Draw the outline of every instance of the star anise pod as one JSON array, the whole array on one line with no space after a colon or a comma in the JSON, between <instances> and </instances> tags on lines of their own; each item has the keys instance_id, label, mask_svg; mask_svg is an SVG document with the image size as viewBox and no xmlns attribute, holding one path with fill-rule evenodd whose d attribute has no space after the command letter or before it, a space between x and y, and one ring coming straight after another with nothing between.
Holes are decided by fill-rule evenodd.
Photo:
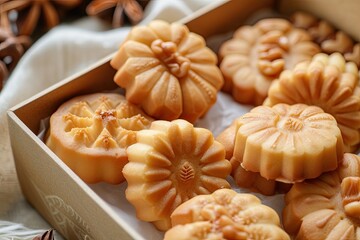
<instances>
[{"instance_id":1,"label":"star anise pod","mask_svg":"<svg viewBox=\"0 0 360 240\"><path fill-rule=\"evenodd\" d=\"M149 1L150 0L94 0L87 6L86 10L87 14L91 16L98 16L104 19L109 19L108 17L112 15L112 20L111 18L113 28L117 28L123 26L126 19L133 25L135 25L141 21L143 17L143 10Z\"/></svg>"},{"instance_id":2,"label":"star anise pod","mask_svg":"<svg viewBox=\"0 0 360 240\"><path fill-rule=\"evenodd\" d=\"M3 85L3 84L8 77L9 74L5 64L3 61L0 61L0 90L2 89Z\"/></svg>"},{"instance_id":3,"label":"star anise pod","mask_svg":"<svg viewBox=\"0 0 360 240\"><path fill-rule=\"evenodd\" d=\"M4 14L9 15L12 11L16 11L17 15L15 20L17 28L18 29L14 32L18 35L31 35L34 31L37 25L43 21L38 21L42 15L44 21L48 30L53 27L59 23L59 9L66 8L68 9L76 6L82 2L82 0L0 0L0 14L2 15Z\"/></svg>"},{"instance_id":4,"label":"star anise pod","mask_svg":"<svg viewBox=\"0 0 360 240\"><path fill-rule=\"evenodd\" d=\"M35 240L52 240L56 239L54 237L54 231L55 230L51 229L45 232L41 235L39 235L32 239Z\"/></svg>"},{"instance_id":5,"label":"star anise pod","mask_svg":"<svg viewBox=\"0 0 360 240\"><path fill-rule=\"evenodd\" d=\"M31 39L27 36L14 36L12 32L8 28L4 27L0 27L0 90L8 76L9 72L11 72L14 68L27 48L31 45Z\"/></svg>"}]
</instances>

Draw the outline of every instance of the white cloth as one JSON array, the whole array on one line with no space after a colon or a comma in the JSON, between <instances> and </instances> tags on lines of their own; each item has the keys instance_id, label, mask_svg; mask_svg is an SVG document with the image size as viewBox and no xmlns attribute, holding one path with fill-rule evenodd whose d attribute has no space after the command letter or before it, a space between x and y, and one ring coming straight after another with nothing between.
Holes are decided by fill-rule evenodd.
<instances>
[{"instance_id":1,"label":"white cloth","mask_svg":"<svg viewBox=\"0 0 360 240\"><path fill-rule=\"evenodd\" d=\"M0 216L0 220L10 221L23 224L27 227L37 229L47 229L52 228L41 217L26 201L22 195L16 175L9 139L6 118L6 110L70 75L77 72L116 50L129 31L130 27L126 27L110 30L100 21L90 17L86 17L70 24L55 27L36 42L24 55L11 75L0 94ZM186 16L206 5L214 3L214 0L152 0L147 6L143 20L140 24L145 24L154 19L162 19L171 22ZM60 239L58 235L56 239Z\"/></svg>"}]
</instances>

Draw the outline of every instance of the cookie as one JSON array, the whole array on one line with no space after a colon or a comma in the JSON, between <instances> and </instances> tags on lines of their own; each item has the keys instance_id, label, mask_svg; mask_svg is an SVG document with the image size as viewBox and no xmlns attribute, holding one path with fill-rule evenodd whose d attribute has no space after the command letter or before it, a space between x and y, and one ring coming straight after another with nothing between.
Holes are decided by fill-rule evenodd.
<instances>
[{"instance_id":1,"label":"cookie","mask_svg":"<svg viewBox=\"0 0 360 240\"><path fill-rule=\"evenodd\" d=\"M238 161L246 171L258 173L266 179L275 180L287 183L292 183L302 181L309 178L315 178L319 176L324 172L336 169L342 157L343 151L343 143L340 130L337 126L336 120L331 115L326 113L319 107L302 104L289 105L285 104L278 104L271 107L263 106L259 106L253 109L236 120L236 133L232 161Z\"/></svg>"},{"instance_id":2,"label":"cookie","mask_svg":"<svg viewBox=\"0 0 360 240\"><path fill-rule=\"evenodd\" d=\"M313 180L307 180L302 183L296 183L285 196L285 207L283 211L283 221L285 230L299 240L304 239L310 240L327 239L358 239L360 206L359 202L360 190L360 157L354 154L346 153L343 157L342 165L335 171L324 174L318 178Z\"/></svg>"},{"instance_id":3,"label":"cookie","mask_svg":"<svg viewBox=\"0 0 360 240\"><path fill-rule=\"evenodd\" d=\"M166 230L171 227L170 220L170 216L174 209L182 203L199 194L209 194L218 189L231 187L226 179L229 175L231 171L231 165L229 161L225 159L225 151L223 146L219 142L215 141L213 135L209 130L202 128L196 128L191 124L184 120L175 120L171 122L158 120L153 122L149 130L139 131L137 135L137 143L129 147L127 150L129 161L124 167L123 172L128 184L126 191L126 198L135 208L138 219L145 221L152 222L160 230Z\"/></svg>"},{"instance_id":4,"label":"cookie","mask_svg":"<svg viewBox=\"0 0 360 240\"><path fill-rule=\"evenodd\" d=\"M337 52L342 53L347 61L351 61L355 63L360 68L360 43L355 43L349 35L342 31L338 31L328 22L324 20L318 19L310 14L303 12L296 12L291 15L290 19L294 26L307 30L315 42L319 44L323 53L331 54Z\"/></svg>"},{"instance_id":5,"label":"cookie","mask_svg":"<svg viewBox=\"0 0 360 240\"><path fill-rule=\"evenodd\" d=\"M137 107L127 102L125 98L120 94L108 93L96 93L94 94L84 95L72 98L64 103L51 115L48 136L46 140L46 145L69 167L83 180L88 183L107 182L107 183L116 184L123 182L124 178L122 172L123 167L127 162L126 148L136 142L136 131L150 127L152 119L149 117Z\"/></svg>"},{"instance_id":6,"label":"cookie","mask_svg":"<svg viewBox=\"0 0 360 240\"><path fill-rule=\"evenodd\" d=\"M344 57L339 53L328 55L322 53L315 55L312 61L307 61L300 63L292 70L287 70L282 73L278 80L274 81L269 90L268 97L263 105L272 106L279 103L293 104L300 103L319 106L327 113L331 114L336 120L341 131L345 147L345 151L351 152L356 150L360 142L360 93L358 69L354 63L345 61Z\"/></svg>"},{"instance_id":7,"label":"cookie","mask_svg":"<svg viewBox=\"0 0 360 240\"><path fill-rule=\"evenodd\" d=\"M193 198L179 206L171 215L171 219L173 227L165 233L164 240L171 240L175 239L182 240L224 239L234 240L241 239L275 239L279 240L286 239L290 239L283 229L280 228L280 221L276 212L268 206L263 205L259 199L252 194L238 193L229 189L220 189L209 195L201 195Z\"/></svg>"},{"instance_id":8,"label":"cookie","mask_svg":"<svg viewBox=\"0 0 360 240\"><path fill-rule=\"evenodd\" d=\"M306 31L293 27L291 23L287 20L274 18L261 20L253 26L242 26L235 32L232 39L223 43L219 50L219 54L221 61L220 68L224 76L225 81L223 90L231 93L235 100L243 104L261 105L266 97L269 88L273 80L277 78L283 70L292 68L301 61L308 60L320 50L316 44L311 41L311 37Z\"/></svg>"},{"instance_id":9,"label":"cookie","mask_svg":"<svg viewBox=\"0 0 360 240\"><path fill-rule=\"evenodd\" d=\"M142 107L147 114L157 119L168 120L173 120L179 118L194 122L205 114L216 101L217 97L217 93L223 84L223 77L217 65L217 56L213 51L206 47L205 40L201 36L191 32L186 26L179 23L169 23L159 20L154 20L147 26L137 26L132 29L127 38L115 55L111 61L111 65L118 70L113 80L121 87L126 89L126 96L127 100Z\"/></svg>"}]
</instances>

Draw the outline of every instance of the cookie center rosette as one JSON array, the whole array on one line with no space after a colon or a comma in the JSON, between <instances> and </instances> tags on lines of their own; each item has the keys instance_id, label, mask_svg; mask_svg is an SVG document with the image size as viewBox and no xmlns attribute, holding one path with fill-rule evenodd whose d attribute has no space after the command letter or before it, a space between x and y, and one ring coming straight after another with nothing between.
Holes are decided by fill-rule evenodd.
<instances>
[{"instance_id":1,"label":"cookie center rosette","mask_svg":"<svg viewBox=\"0 0 360 240\"><path fill-rule=\"evenodd\" d=\"M126 197L131 204L136 208L137 217L141 220L151 222L160 230L168 230L171 226L170 219L170 215L177 206L197 195L202 194L209 194L218 189L225 188L230 188L230 184L226 181L226 177L230 174L231 169L231 165L229 161L225 159L225 151L223 146L219 142L215 141L212 134L209 130L201 128L194 128L192 124L184 120L175 120L171 122L163 121L157 121L153 122L149 130L139 131L137 135L137 143L127 149L129 159L129 163L125 165L123 172L128 184L126 191Z\"/></svg>"},{"instance_id":2,"label":"cookie center rosette","mask_svg":"<svg viewBox=\"0 0 360 240\"><path fill-rule=\"evenodd\" d=\"M279 103L294 104L301 103L318 106L335 118L341 131L346 151L355 151L360 142L360 89L358 85L359 79L358 69L354 63L350 62L347 63L341 54L337 53L327 55L322 53L316 55L311 61L307 61L300 63L292 70L286 70L280 76L272 85L269 90L268 97L263 105L272 106Z\"/></svg>"},{"instance_id":3,"label":"cookie center rosette","mask_svg":"<svg viewBox=\"0 0 360 240\"><path fill-rule=\"evenodd\" d=\"M360 229L360 157L354 154L346 153L343 157L342 164L337 170L332 172L323 174L319 178L312 180L308 180L302 183L296 183L285 196L285 207L283 211L284 228L290 234L299 239L315 240L320 239L357 239Z\"/></svg>"},{"instance_id":4,"label":"cookie center rosette","mask_svg":"<svg viewBox=\"0 0 360 240\"><path fill-rule=\"evenodd\" d=\"M233 155L231 161L240 163L237 165L233 165L233 173L236 167L245 169L246 171L258 173L265 179L275 180L287 183L299 182L309 178L316 178L324 172L336 169L343 153L343 144L341 134L334 117L326 113L319 107L300 104L291 105L283 104L277 104L272 107L260 106L253 109L235 121L235 138L233 144Z\"/></svg>"},{"instance_id":5,"label":"cookie center rosette","mask_svg":"<svg viewBox=\"0 0 360 240\"><path fill-rule=\"evenodd\" d=\"M138 26L133 28L119 50L111 61L111 65L118 70L113 80L121 87L126 89L126 96L127 100L142 107L147 114L158 119L169 120L180 118L193 122L204 115L208 110L216 101L217 97L217 93L223 84L223 77L217 65L217 57L206 45L204 39L199 35L190 32L186 26L178 23L174 23L170 24L159 20L151 22L148 26Z\"/></svg>"},{"instance_id":6,"label":"cookie center rosette","mask_svg":"<svg viewBox=\"0 0 360 240\"><path fill-rule=\"evenodd\" d=\"M137 107L132 104L128 103L122 95L110 93L96 93L75 97L62 104L52 115L50 119L50 127L47 136L46 143L49 148L63 161L83 180L88 183L94 183L102 181L114 184L121 183L124 179L122 172L122 168L127 162L126 148L136 142L136 131L150 127L151 119Z\"/></svg>"},{"instance_id":7,"label":"cookie center rosette","mask_svg":"<svg viewBox=\"0 0 360 240\"><path fill-rule=\"evenodd\" d=\"M234 33L233 38L222 45L219 52L220 57L222 60L220 68L224 76L225 83L223 89L231 93L236 101L247 104L260 105L266 97L268 89L273 80L277 78L284 69L290 69L298 63L302 61L311 59L312 56L319 52L318 46L311 41L311 37L306 31L295 28L286 19L265 19L260 21L253 26L245 26L241 27Z\"/></svg>"},{"instance_id":8,"label":"cookie center rosette","mask_svg":"<svg viewBox=\"0 0 360 240\"><path fill-rule=\"evenodd\" d=\"M164 240L170 240L174 239L183 240L191 239L195 240L212 239L236 240L251 239L290 239L288 235L280 228L280 221L276 212L272 209L262 204L258 198L250 194L241 194L229 189L222 189L216 191L210 195L200 195L193 198L176 208L171 217L173 227L165 233Z\"/></svg>"}]
</instances>

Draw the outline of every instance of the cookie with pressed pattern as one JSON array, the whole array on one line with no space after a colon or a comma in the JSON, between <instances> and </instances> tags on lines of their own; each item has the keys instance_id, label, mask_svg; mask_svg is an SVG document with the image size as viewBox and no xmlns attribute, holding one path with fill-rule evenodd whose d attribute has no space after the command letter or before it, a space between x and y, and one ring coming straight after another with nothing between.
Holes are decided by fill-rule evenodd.
<instances>
[{"instance_id":1,"label":"cookie with pressed pattern","mask_svg":"<svg viewBox=\"0 0 360 240\"><path fill-rule=\"evenodd\" d=\"M339 53L328 55L321 53L314 56L312 60L300 63L292 70L287 70L282 73L278 80L274 81L269 90L267 98L263 105L272 106L279 103L293 104L300 103L317 106L321 108L327 113L331 114L336 120L341 131L345 147L345 151L352 152L356 150L360 142L360 93L358 67L352 62L346 62L343 56Z\"/></svg>"},{"instance_id":2,"label":"cookie with pressed pattern","mask_svg":"<svg viewBox=\"0 0 360 240\"><path fill-rule=\"evenodd\" d=\"M263 178L288 183L300 182L306 179L318 177L324 172L336 169L342 157L343 151L343 143L340 130L333 116L326 113L319 107L302 104L289 105L285 104L277 104L272 107L262 106L257 107L235 120L235 140L233 143L233 155L231 159L234 167L237 166L242 168L247 171L260 174ZM240 175L234 175L236 181L239 182L236 178L238 176L242 177L241 173ZM235 167L232 172L237 171ZM235 165L234 161L239 163Z\"/></svg>"},{"instance_id":3,"label":"cookie with pressed pattern","mask_svg":"<svg viewBox=\"0 0 360 240\"><path fill-rule=\"evenodd\" d=\"M312 56L319 52L319 47L311 41L311 36L304 30L293 27L291 23L284 19L270 18L261 20L252 26L242 26L234 33L233 38L223 43L219 50L219 54L221 61L220 68L224 76L224 85L223 90L231 93L235 100L243 104L261 105L266 97L269 87L274 79L278 77L283 70L292 68L298 63L302 61L311 59Z\"/></svg>"},{"instance_id":4,"label":"cookie with pressed pattern","mask_svg":"<svg viewBox=\"0 0 360 240\"><path fill-rule=\"evenodd\" d=\"M280 222L279 217L275 211L269 207L262 204L258 198L251 194L239 193L229 189L220 189L209 195L200 195L195 197L184 203L175 209L171 216L172 228L165 233L164 240L174 240L172 239L185 240L192 239L192 240L215 239L228 240L255 239L270 239L285 240L290 239L286 232L280 226Z\"/></svg>"},{"instance_id":5,"label":"cookie with pressed pattern","mask_svg":"<svg viewBox=\"0 0 360 240\"><path fill-rule=\"evenodd\" d=\"M223 146L219 142L215 141L213 135L209 130L202 128L196 128L191 124L184 120L175 120L171 122L158 120L153 122L149 130L139 131L137 135L137 143L129 147L127 150L129 161L124 167L123 172L128 184L126 191L126 198L135 208L138 219L145 221L151 222L160 230L165 231L171 227L170 216L176 207L197 195L205 194L209 194L218 189L225 188L230 188L230 184L226 179L229 175L231 171L231 165L229 161L225 159L225 151Z\"/></svg>"},{"instance_id":6,"label":"cookie with pressed pattern","mask_svg":"<svg viewBox=\"0 0 360 240\"><path fill-rule=\"evenodd\" d=\"M147 114L157 119L168 120L173 120L179 118L194 122L205 114L216 101L217 97L217 93L223 84L223 77L217 65L217 56L211 49L207 48L203 37L190 31L185 25L178 23L169 23L159 20L154 20L146 26L137 26L132 29L127 38L111 61L111 65L117 70L114 80L119 86L126 89L126 96L127 100L142 107Z\"/></svg>"},{"instance_id":7,"label":"cookie with pressed pattern","mask_svg":"<svg viewBox=\"0 0 360 240\"><path fill-rule=\"evenodd\" d=\"M127 102L123 95L112 93L96 93L94 94L84 95L72 98L61 105L51 116L50 121L50 125L46 142L47 146L83 180L88 183L105 182L115 184L120 183L124 181L122 170L127 161L126 148L136 142L136 132L149 127L152 119L136 106Z\"/></svg>"},{"instance_id":8,"label":"cookie with pressed pattern","mask_svg":"<svg viewBox=\"0 0 360 240\"><path fill-rule=\"evenodd\" d=\"M285 207L283 211L283 223L286 231L297 239L315 240L322 239L358 239L360 208L360 157L354 154L346 153L343 157L342 164L337 170L332 172L323 174L318 179L308 180L302 183L296 183L285 196Z\"/></svg>"},{"instance_id":9,"label":"cookie with pressed pattern","mask_svg":"<svg viewBox=\"0 0 360 240\"><path fill-rule=\"evenodd\" d=\"M336 29L328 22L324 20L316 18L316 17L308 13L297 11L291 15L290 19L293 24L297 27L307 30L312 37L315 42L319 44L321 48L323 53L331 54L337 52L342 53L347 61L351 61L355 63L360 68L360 43L354 42L352 38L346 33L342 31Z\"/></svg>"}]
</instances>

